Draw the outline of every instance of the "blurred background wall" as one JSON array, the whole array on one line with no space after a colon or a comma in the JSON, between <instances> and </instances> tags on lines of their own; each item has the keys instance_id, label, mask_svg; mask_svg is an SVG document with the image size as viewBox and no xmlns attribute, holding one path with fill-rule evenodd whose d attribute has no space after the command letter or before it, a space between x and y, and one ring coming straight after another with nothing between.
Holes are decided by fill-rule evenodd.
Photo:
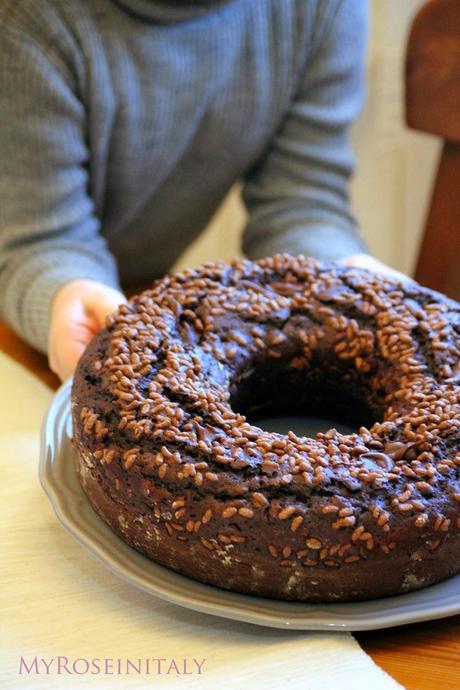
<instances>
[{"instance_id":1,"label":"blurred background wall","mask_svg":"<svg viewBox=\"0 0 460 690\"><path fill-rule=\"evenodd\" d=\"M404 272L412 273L439 151L439 143L435 138L408 130L404 123L404 102L403 71L405 47L411 19L424 0L371 0L372 14L367 69L367 98L365 107L353 130L353 143L357 164L351 190L353 209L372 252L381 260ZM215 259L229 259L240 253L240 235L245 216L236 187L231 192L206 230L181 258L176 266L184 267Z\"/></svg>"}]
</instances>

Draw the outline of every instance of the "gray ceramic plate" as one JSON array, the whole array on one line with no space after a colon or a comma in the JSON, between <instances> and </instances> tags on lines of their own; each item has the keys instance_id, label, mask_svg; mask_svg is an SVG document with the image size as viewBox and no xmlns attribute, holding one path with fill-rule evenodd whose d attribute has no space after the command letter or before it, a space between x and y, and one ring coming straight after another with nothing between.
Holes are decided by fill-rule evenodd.
<instances>
[{"instance_id":1,"label":"gray ceramic plate","mask_svg":"<svg viewBox=\"0 0 460 690\"><path fill-rule=\"evenodd\" d=\"M417 592L384 599L353 603L323 604L296 603L265 599L226 591L189 579L152 562L123 542L94 512L80 487L74 470L72 458L70 406L70 380L58 390L45 419L42 431L40 470L40 481L62 525L85 547L115 573L134 585L151 594L178 605L205 613L260 625L287 629L312 630L370 630L444 617L460 613L460 576Z\"/></svg>"}]
</instances>

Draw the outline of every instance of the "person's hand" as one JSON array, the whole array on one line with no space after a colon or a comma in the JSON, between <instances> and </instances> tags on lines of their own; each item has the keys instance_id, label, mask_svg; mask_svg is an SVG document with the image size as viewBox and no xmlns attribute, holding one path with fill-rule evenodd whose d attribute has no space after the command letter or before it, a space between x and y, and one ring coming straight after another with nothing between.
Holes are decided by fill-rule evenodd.
<instances>
[{"instance_id":1,"label":"person's hand","mask_svg":"<svg viewBox=\"0 0 460 690\"><path fill-rule=\"evenodd\" d=\"M357 253L341 259L338 263L349 266L367 269L376 273L385 275L391 278L394 278L403 282L411 281L410 277L394 269L366 253Z\"/></svg>"},{"instance_id":2,"label":"person's hand","mask_svg":"<svg viewBox=\"0 0 460 690\"><path fill-rule=\"evenodd\" d=\"M119 304L126 302L126 297L121 292L93 280L85 279L78 279L67 283L56 292L51 307L51 315L48 346L49 366L59 377L63 381L73 374L79 358L94 335L104 326L106 317L115 311Z\"/></svg>"}]
</instances>

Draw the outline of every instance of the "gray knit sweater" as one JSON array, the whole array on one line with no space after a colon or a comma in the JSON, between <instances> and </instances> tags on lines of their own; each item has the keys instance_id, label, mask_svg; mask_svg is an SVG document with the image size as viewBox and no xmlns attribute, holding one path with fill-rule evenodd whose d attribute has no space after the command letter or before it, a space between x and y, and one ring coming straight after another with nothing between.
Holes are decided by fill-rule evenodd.
<instances>
[{"instance_id":1,"label":"gray knit sweater","mask_svg":"<svg viewBox=\"0 0 460 690\"><path fill-rule=\"evenodd\" d=\"M281 251L335 259L365 248L349 210L346 186L352 167L347 128L361 106L363 90L363 58L366 28L366 0L162 0L0 0L0 313L22 337L42 351L46 350L50 303L56 290L70 279L88 277L116 287L119 281L136 282L162 275L203 228L232 184L241 179L249 220L242 239L243 250L251 259Z\"/></svg>"}]
</instances>

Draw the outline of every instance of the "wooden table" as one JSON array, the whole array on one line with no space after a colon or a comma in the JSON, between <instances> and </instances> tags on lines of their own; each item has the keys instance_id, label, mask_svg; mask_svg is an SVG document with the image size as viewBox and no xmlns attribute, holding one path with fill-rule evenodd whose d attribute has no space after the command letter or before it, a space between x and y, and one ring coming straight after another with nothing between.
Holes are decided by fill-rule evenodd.
<instances>
[{"instance_id":1,"label":"wooden table","mask_svg":"<svg viewBox=\"0 0 460 690\"><path fill-rule=\"evenodd\" d=\"M460 690L460 615L442 620L393 628L386 630L361 633L355 635L365 651L373 658L375 662L409 690ZM49 370L45 357L37 353L18 339L12 331L4 323L0 322L0 349L15 360L21 363L53 389L57 388L59 384L57 377Z\"/></svg>"}]
</instances>

